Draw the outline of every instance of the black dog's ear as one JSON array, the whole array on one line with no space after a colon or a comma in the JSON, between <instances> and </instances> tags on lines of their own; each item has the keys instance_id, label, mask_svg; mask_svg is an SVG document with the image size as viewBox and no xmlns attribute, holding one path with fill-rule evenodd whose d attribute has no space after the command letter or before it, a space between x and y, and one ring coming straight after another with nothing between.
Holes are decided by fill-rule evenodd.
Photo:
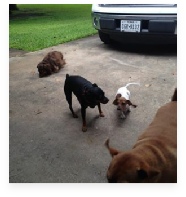
<instances>
[{"instance_id":1,"label":"black dog's ear","mask_svg":"<svg viewBox=\"0 0 186 197\"><path fill-rule=\"evenodd\" d=\"M98 87L99 86L95 83L91 85L94 87Z\"/></svg>"}]
</instances>

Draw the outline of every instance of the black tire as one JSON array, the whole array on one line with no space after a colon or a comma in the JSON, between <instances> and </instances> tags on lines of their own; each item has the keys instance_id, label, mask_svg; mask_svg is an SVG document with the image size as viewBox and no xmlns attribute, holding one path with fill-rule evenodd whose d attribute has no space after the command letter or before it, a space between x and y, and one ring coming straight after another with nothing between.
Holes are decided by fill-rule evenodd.
<instances>
[{"instance_id":1,"label":"black tire","mask_svg":"<svg viewBox=\"0 0 186 197\"><path fill-rule=\"evenodd\" d=\"M110 36L107 34L100 31L98 31L100 39L100 40L106 44L109 44L111 41Z\"/></svg>"}]
</instances>

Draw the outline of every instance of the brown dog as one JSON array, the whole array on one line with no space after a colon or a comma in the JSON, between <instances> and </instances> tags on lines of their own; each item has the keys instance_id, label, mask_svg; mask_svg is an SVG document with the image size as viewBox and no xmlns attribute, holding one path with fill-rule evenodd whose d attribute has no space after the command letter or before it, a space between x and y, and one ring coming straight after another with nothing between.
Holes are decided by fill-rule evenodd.
<instances>
[{"instance_id":1,"label":"brown dog","mask_svg":"<svg viewBox=\"0 0 186 197\"><path fill-rule=\"evenodd\" d=\"M172 101L163 106L159 108L153 121L140 136L137 141L132 150L125 152L121 152L109 146L109 139L105 143L106 147L109 149L110 153L113 158L108 169L107 178L110 183L162 183L173 183L177 182L177 90L176 88L174 94L172 97Z\"/></svg>"},{"instance_id":2,"label":"brown dog","mask_svg":"<svg viewBox=\"0 0 186 197\"><path fill-rule=\"evenodd\" d=\"M129 83L124 86L125 87L120 87L117 91L115 101L114 99L113 104L118 106L117 109L120 110L121 110L121 117L122 119L126 118L127 112L130 112L130 106L133 106L135 108L138 106L134 104L130 101L130 91L126 88L129 86L133 84L136 85L141 85L138 83Z\"/></svg>"},{"instance_id":3,"label":"brown dog","mask_svg":"<svg viewBox=\"0 0 186 197\"><path fill-rule=\"evenodd\" d=\"M40 79L42 77L44 77L50 75L53 73L55 73L59 72L60 69L64 67L65 63L65 60L63 58L63 54L61 52L57 51L51 51L53 52L49 52L44 58L37 66L39 74Z\"/></svg>"}]
</instances>

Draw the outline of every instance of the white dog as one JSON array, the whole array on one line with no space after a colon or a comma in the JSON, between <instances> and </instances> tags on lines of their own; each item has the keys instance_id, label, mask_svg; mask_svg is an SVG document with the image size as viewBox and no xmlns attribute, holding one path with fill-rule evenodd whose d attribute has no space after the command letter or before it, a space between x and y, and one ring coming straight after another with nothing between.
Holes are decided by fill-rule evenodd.
<instances>
[{"instance_id":1,"label":"white dog","mask_svg":"<svg viewBox=\"0 0 186 197\"><path fill-rule=\"evenodd\" d=\"M117 110L118 109L121 110L121 118L126 118L126 114L129 110L130 113L130 106L133 106L135 108L138 106L136 105L131 103L130 98L130 92L127 88L128 86L133 84L137 85L141 85L138 83L129 83L127 84L123 87L119 88L116 94L116 98L115 99L113 102L113 104L118 106Z\"/></svg>"}]
</instances>

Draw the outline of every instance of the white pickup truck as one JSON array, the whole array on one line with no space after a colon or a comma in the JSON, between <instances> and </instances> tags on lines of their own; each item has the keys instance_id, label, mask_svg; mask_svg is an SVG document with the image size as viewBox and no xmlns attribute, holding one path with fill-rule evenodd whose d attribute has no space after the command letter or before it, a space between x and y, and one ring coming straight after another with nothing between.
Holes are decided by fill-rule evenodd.
<instances>
[{"instance_id":1,"label":"white pickup truck","mask_svg":"<svg viewBox=\"0 0 186 197\"><path fill-rule=\"evenodd\" d=\"M92 21L94 28L98 30L99 36L102 41L107 44L112 40L128 42L133 43L140 43L173 44L177 44L177 4L92 4Z\"/></svg>"}]
</instances>

